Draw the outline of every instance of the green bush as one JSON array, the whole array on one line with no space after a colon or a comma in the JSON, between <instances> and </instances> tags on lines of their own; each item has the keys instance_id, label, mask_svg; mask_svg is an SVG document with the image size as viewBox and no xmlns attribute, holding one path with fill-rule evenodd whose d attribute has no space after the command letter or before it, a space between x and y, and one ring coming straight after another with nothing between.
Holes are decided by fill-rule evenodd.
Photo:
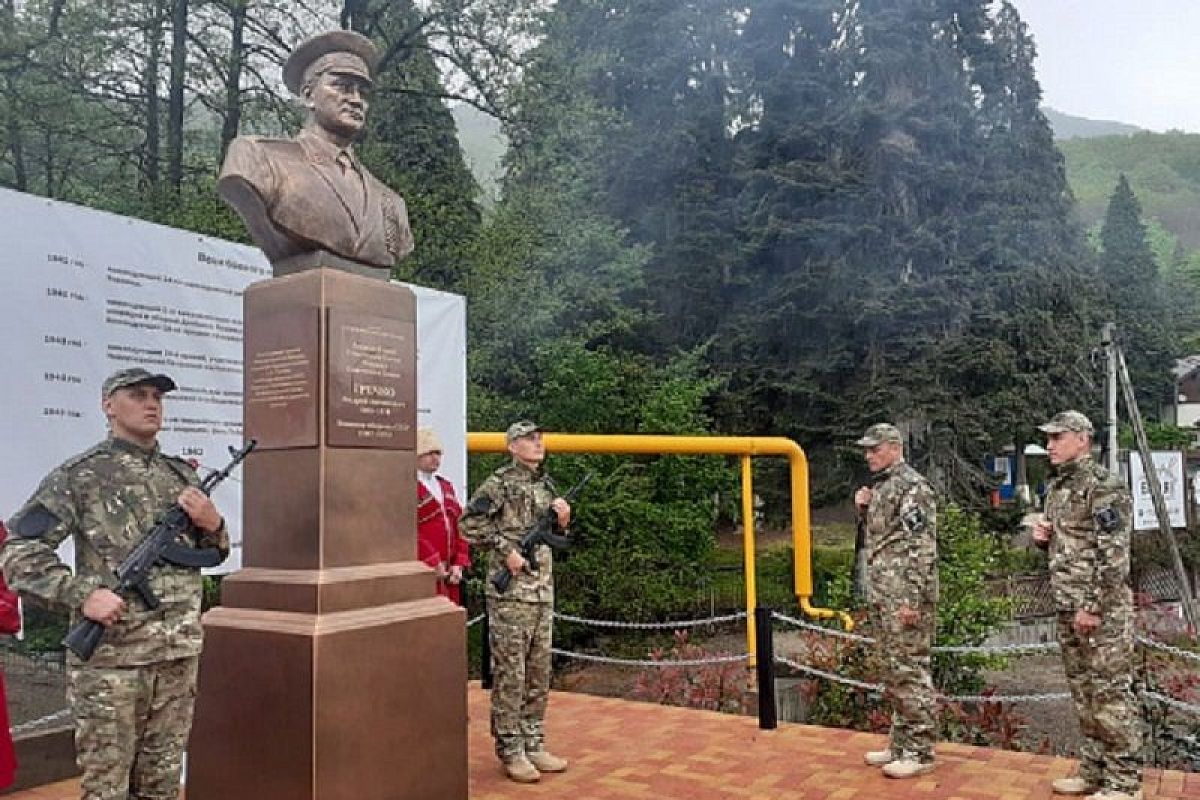
<instances>
[{"instance_id":1,"label":"green bush","mask_svg":"<svg viewBox=\"0 0 1200 800\"><path fill-rule=\"evenodd\" d=\"M717 522L723 511L714 497L736 497L737 473L728 459L717 457L671 457L549 454L546 467L563 492L589 470L596 475L574 504L573 548L555 562L557 607L562 612L595 618L641 621L663 619L694 608L715 551ZM490 401L473 408L472 427L501 430L517 416L531 417L552 431L607 433L701 434L711 428L702 406L717 382L700 374L698 357L683 355L664 365L564 339L538 350L532 370L539 379L520 400ZM473 459L472 488L505 458Z\"/></svg>"}]
</instances>

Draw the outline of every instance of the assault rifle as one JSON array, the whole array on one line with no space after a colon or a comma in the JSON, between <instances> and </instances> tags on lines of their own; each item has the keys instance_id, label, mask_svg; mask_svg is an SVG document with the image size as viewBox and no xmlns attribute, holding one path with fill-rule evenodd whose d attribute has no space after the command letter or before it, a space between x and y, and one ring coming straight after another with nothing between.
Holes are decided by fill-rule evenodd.
<instances>
[{"instance_id":1,"label":"assault rifle","mask_svg":"<svg viewBox=\"0 0 1200 800\"><path fill-rule=\"evenodd\" d=\"M569 538L561 532L557 513L550 507L542 516L537 519L521 539L519 545L519 551L527 563L526 568L533 573L539 569L536 557L537 546L544 543L556 551L566 549L571 543ZM499 593L504 594L509 587L513 574L505 565L492 580L492 584ZM588 472L580 482L562 496L570 504L591 478L593 473Z\"/></svg>"},{"instance_id":2,"label":"assault rifle","mask_svg":"<svg viewBox=\"0 0 1200 800\"><path fill-rule=\"evenodd\" d=\"M163 563L194 569L214 567L224 559L216 547L200 548L192 547L178 542L180 536L190 531L193 525L186 511L177 503L173 503L159 517L153 526L118 567L115 572L118 582L112 590L118 593L135 592L150 610L159 608L160 602L150 587L149 576L152 568ZM106 629L102 623L83 617L68 632L62 643L84 662L91 658ZM240 450L230 447L231 461L224 469L210 473L197 488L209 495L257 445L256 440L252 439Z\"/></svg>"},{"instance_id":3,"label":"assault rifle","mask_svg":"<svg viewBox=\"0 0 1200 800\"><path fill-rule=\"evenodd\" d=\"M866 577L867 561L869 554L866 549L867 530L865 516L866 510L856 508L856 534L854 546L854 556L852 568L852 596L861 600L866 598ZM867 486L873 490L882 482L882 476L875 474L869 480Z\"/></svg>"}]
</instances>

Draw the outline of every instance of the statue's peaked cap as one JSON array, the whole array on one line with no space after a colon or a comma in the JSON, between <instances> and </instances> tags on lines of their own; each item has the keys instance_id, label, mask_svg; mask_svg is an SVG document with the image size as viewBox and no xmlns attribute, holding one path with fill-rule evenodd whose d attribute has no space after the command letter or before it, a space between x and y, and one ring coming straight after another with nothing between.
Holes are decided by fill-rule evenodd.
<instances>
[{"instance_id":1,"label":"statue's peaked cap","mask_svg":"<svg viewBox=\"0 0 1200 800\"><path fill-rule=\"evenodd\" d=\"M283 68L284 82L288 89L298 96L302 93L307 70L315 62L324 56L332 54L344 53L361 59L367 72L361 76L371 82L376 71L380 58L379 50L370 39L354 31L344 30L336 30L313 36L300 44L293 50ZM350 70L357 74L359 70Z\"/></svg>"}]
</instances>

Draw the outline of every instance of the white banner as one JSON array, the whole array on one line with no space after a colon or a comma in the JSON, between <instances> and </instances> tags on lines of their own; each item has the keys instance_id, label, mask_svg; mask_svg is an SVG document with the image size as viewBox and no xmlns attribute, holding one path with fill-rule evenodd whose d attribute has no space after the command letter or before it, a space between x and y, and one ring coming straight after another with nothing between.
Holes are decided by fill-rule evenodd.
<instances>
[{"instance_id":1,"label":"white banner","mask_svg":"<svg viewBox=\"0 0 1200 800\"><path fill-rule=\"evenodd\" d=\"M1160 481L1172 528L1186 528L1184 477L1182 453L1175 451L1151 451L1151 457ZM1130 452L1130 463L1131 489L1133 500L1134 530L1149 530L1159 528L1150 487L1138 452Z\"/></svg>"},{"instance_id":2,"label":"white banner","mask_svg":"<svg viewBox=\"0 0 1200 800\"><path fill-rule=\"evenodd\" d=\"M0 416L0 439L7 450L0 466L0 518L11 516L51 468L106 436L106 422L100 408L100 386L105 376L125 366L141 366L169 374L180 388L166 397L161 445L164 451L196 459L206 468L221 468L228 460L227 446L242 444L242 292L248 284L271 276L269 264L257 248L0 189L0 217L5 247L0 254L4 291L0 293L0 339L3 343L7 392ZM465 303L462 297L414 286L418 313L418 422L436 428L446 446L443 473L463 491L466 475ZM214 491L214 500L229 522L236 549L220 572L240 567L241 471Z\"/></svg>"}]
</instances>

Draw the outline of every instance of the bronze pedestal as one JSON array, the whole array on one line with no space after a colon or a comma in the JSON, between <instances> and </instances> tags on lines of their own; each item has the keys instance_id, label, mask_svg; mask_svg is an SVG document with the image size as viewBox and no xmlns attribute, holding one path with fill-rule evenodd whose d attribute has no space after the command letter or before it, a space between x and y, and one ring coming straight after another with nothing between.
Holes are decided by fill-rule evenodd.
<instances>
[{"instance_id":1,"label":"bronze pedestal","mask_svg":"<svg viewBox=\"0 0 1200 800\"><path fill-rule=\"evenodd\" d=\"M245 436L260 439L244 470L243 570L224 579L221 606L207 613L196 716L189 747L188 800L306 800L463 800L467 797L465 612L435 592L433 572L415 559L415 301L408 289L341 272L320 268L254 284L245 295Z\"/></svg>"}]
</instances>

